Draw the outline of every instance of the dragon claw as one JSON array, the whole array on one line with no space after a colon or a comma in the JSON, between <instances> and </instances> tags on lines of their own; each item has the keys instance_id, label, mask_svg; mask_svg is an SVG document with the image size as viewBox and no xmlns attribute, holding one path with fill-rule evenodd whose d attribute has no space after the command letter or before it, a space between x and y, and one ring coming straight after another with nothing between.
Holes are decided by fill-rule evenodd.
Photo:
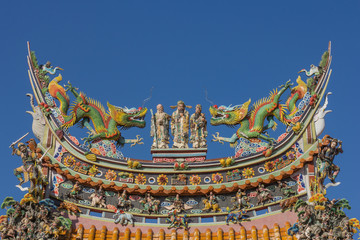
<instances>
[{"instance_id":1,"label":"dragon claw","mask_svg":"<svg viewBox=\"0 0 360 240\"><path fill-rule=\"evenodd\" d=\"M136 145L137 144L144 144L144 142L140 142L144 139L139 136L141 135L136 135L136 139L133 139L132 144L130 146L132 147Z\"/></svg>"},{"instance_id":2,"label":"dragon claw","mask_svg":"<svg viewBox=\"0 0 360 240\"><path fill-rule=\"evenodd\" d=\"M212 134L212 137L213 135L214 139L212 139L212 141L222 143L220 144L224 144L224 143L219 135L219 132L216 132L216 134Z\"/></svg>"},{"instance_id":3,"label":"dragon claw","mask_svg":"<svg viewBox=\"0 0 360 240\"><path fill-rule=\"evenodd\" d=\"M91 141L94 139L90 136L86 137L80 139L84 141L84 145L87 145L90 149L92 145L91 142Z\"/></svg>"},{"instance_id":4,"label":"dragon claw","mask_svg":"<svg viewBox=\"0 0 360 240\"><path fill-rule=\"evenodd\" d=\"M288 80L285 85L285 88L287 88L294 85L293 84L292 82L291 84L291 80Z\"/></svg>"},{"instance_id":5,"label":"dragon claw","mask_svg":"<svg viewBox=\"0 0 360 240\"><path fill-rule=\"evenodd\" d=\"M69 82L71 81L68 81L68 85L64 85L65 89L66 87L65 91L69 91L72 87L71 83Z\"/></svg>"},{"instance_id":6,"label":"dragon claw","mask_svg":"<svg viewBox=\"0 0 360 240\"><path fill-rule=\"evenodd\" d=\"M288 80L285 84L280 86L279 88L288 88L294 84L290 82L292 81L290 80Z\"/></svg>"},{"instance_id":7,"label":"dragon claw","mask_svg":"<svg viewBox=\"0 0 360 240\"><path fill-rule=\"evenodd\" d=\"M68 81L68 85L64 85L64 86L66 89L65 90L66 92L70 90L70 91L73 90L78 90L78 88L73 87L71 83L69 82L71 81Z\"/></svg>"},{"instance_id":8,"label":"dragon claw","mask_svg":"<svg viewBox=\"0 0 360 240\"><path fill-rule=\"evenodd\" d=\"M84 137L86 138L82 138L80 139L84 141L84 147L86 145L90 146L91 145L90 140L88 137Z\"/></svg>"},{"instance_id":9,"label":"dragon claw","mask_svg":"<svg viewBox=\"0 0 360 240\"><path fill-rule=\"evenodd\" d=\"M90 136L89 137L95 134L95 132L93 131L89 131L86 133Z\"/></svg>"}]
</instances>

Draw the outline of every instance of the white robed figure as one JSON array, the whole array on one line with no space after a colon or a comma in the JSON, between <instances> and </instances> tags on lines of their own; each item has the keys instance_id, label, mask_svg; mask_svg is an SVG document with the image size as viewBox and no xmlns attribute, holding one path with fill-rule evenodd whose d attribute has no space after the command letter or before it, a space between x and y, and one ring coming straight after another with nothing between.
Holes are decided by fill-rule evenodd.
<instances>
[{"instance_id":1,"label":"white robed figure","mask_svg":"<svg viewBox=\"0 0 360 240\"><path fill-rule=\"evenodd\" d=\"M153 137L153 141L152 148L156 148L163 149L168 148L170 135L169 137L169 125L171 117L171 116L164 112L163 105L159 104L157 106L157 111L156 113L152 115L151 124L151 129L150 136Z\"/></svg>"},{"instance_id":2,"label":"white robed figure","mask_svg":"<svg viewBox=\"0 0 360 240\"><path fill-rule=\"evenodd\" d=\"M171 106L171 108L177 108L177 110L173 112L172 116L171 131L171 132L174 137L174 141L173 148L188 148L189 136L189 112L184 108L191 108L191 106L186 106L184 102L180 100L179 102L178 100L177 106Z\"/></svg>"}]
</instances>

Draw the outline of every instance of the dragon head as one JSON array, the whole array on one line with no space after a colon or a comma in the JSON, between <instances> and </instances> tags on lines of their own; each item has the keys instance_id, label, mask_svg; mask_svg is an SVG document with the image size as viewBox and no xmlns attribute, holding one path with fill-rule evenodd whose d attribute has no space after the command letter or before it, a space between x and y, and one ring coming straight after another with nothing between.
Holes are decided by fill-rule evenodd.
<instances>
[{"instance_id":1,"label":"dragon head","mask_svg":"<svg viewBox=\"0 0 360 240\"><path fill-rule=\"evenodd\" d=\"M248 112L248 108L251 101L251 99L250 99L242 105L231 106L226 106L222 105L218 107L217 105L211 106L209 110L212 117L210 121L211 125L219 125L223 124L228 125L234 125L239 124L242 119L246 116Z\"/></svg>"},{"instance_id":2,"label":"dragon head","mask_svg":"<svg viewBox=\"0 0 360 240\"><path fill-rule=\"evenodd\" d=\"M144 119L147 112L147 108L141 108L141 107L137 109L135 108L130 108L124 107L124 108L111 105L111 104L107 103L107 105L109 109L109 113L112 118L121 126L126 127L124 128L135 127L143 128L145 127L145 123Z\"/></svg>"}]
</instances>

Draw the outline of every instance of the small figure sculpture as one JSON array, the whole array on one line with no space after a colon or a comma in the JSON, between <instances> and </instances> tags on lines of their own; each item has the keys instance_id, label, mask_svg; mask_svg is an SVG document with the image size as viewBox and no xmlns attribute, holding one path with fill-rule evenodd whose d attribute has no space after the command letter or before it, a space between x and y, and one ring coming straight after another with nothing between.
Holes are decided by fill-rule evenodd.
<instances>
[{"instance_id":1,"label":"small figure sculpture","mask_svg":"<svg viewBox=\"0 0 360 240\"><path fill-rule=\"evenodd\" d=\"M170 226L169 224L168 229L174 228L179 229L183 228L186 230L188 230L189 229L188 224L186 213L183 217L179 216L178 217L178 213L175 209L174 211L170 211L168 214L168 219L167 217L166 222L170 223Z\"/></svg>"},{"instance_id":2,"label":"small figure sculpture","mask_svg":"<svg viewBox=\"0 0 360 240\"><path fill-rule=\"evenodd\" d=\"M246 192L241 189L240 188L236 194L236 196L232 198L232 202L234 202L234 204L232 210L240 210L240 212L243 208L247 208L250 207L249 200L249 199L246 194Z\"/></svg>"},{"instance_id":3,"label":"small figure sculpture","mask_svg":"<svg viewBox=\"0 0 360 240\"><path fill-rule=\"evenodd\" d=\"M287 234L290 236L292 236L298 233L299 231L299 227L297 222L293 224L293 226L288 229Z\"/></svg>"},{"instance_id":4,"label":"small figure sculpture","mask_svg":"<svg viewBox=\"0 0 360 240\"><path fill-rule=\"evenodd\" d=\"M120 194L119 192L118 199L118 209L125 210L129 210L127 209L131 208L131 202L132 201L128 200L127 194L125 189L120 196Z\"/></svg>"},{"instance_id":5,"label":"small figure sculpture","mask_svg":"<svg viewBox=\"0 0 360 240\"><path fill-rule=\"evenodd\" d=\"M78 181L76 181L74 185L73 186L73 187L68 195L68 197L69 197L75 200L80 199L79 194L81 190L81 189L80 185Z\"/></svg>"},{"instance_id":6,"label":"small figure sculpture","mask_svg":"<svg viewBox=\"0 0 360 240\"><path fill-rule=\"evenodd\" d=\"M305 69L300 70L299 73L304 72L305 72L305 73L307 77L311 77L313 75L317 76L320 75L320 71L321 67L320 66L316 66L313 64L310 65L310 70L308 71Z\"/></svg>"},{"instance_id":7,"label":"small figure sculpture","mask_svg":"<svg viewBox=\"0 0 360 240\"><path fill-rule=\"evenodd\" d=\"M178 213L182 213L180 212L185 211L189 209L193 208L193 207L186 204L180 199L180 195L178 193L173 200L173 204L169 206L165 206L166 209L169 210L173 210L177 212ZM167 199L168 201L168 198Z\"/></svg>"},{"instance_id":8,"label":"small figure sculpture","mask_svg":"<svg viewBox=\"0 0 360 240\"><path fill-rule=\"evenodd\" d=\"M174 137L174 141L173 148L188 148L189 134L189 114L187 110L184 108L191 108L191 106L186 106L184 102L180 100L179 102L178 100L177 106L171 106L171 108L177 108L177 110L173 112L172 116L171 131L171 132Z\"/></svg>"},{"instance_id":9,"label":"small figure sculpture","mask_svg":"<svg viewBox=\"0 0 360 240\"><path fill-rule=\"evenodd\" d=\"M104 201L106 201L105 192L102 185L100 185L98 190L97 193L101 201L102 200L104 199Z\"/></svg>"},{"instance_id":10,"label":"small figure sculpture","mask_svg":"<svg viewBox=\"0 0 360 240\"><path fill-rule=\"evenodd\" d=\"M15 149L14 145L13 144L11 145L13 152L12 150L12 155L16 154L16 155L20 156L23 163L24 164L20 167L19 167L14 170L14 174L18 179L20 181L20 185L30 180L33 176L33 170L35 170L35 164L36 156L24 143L20 142L18 144L18 149Z\"/></svg>"},{"instance_id":11,"label":"small figure sculpture","mask_svg":"<svg viewBox=\"0 0 360 240\"><path fill-rule=\"evenodd\" d=\"M265 204L265 202L273 199L272 194L271 196L270 190L264 187L264 186L265 185L260 183L256 191L257 193L258 204L263 204L261 205Z\"/></svg>"},{"instance_id":12,"label":"small figure sculpture","mask_svg":"<svg viewBox=\"0 0 360 240\"><path fill-rule=\"evenodd\" d=\"M91 198L91 206L96 207L98 205L100 207L106 208L106 200L103 188L100 186L97 192L92 193L89 197L90 200Z\"/></svg>"},{"instance_id":13,"label":"small figure sculpture","mask_svg":"<svg viewBox=\"0 0 360 240\"><path fill-rule=\"evenodd\" d=\"M55 67L51 66L51 62L49 61L47 61L45 65L40 65L41 70L42 70L52 75L56 74L56 71L59 70L63 70L63 69L59 67Z\"/></svg>"},{"instance_id":14,"label":"small figure sculpture","mask_svg":"<svg viewBox=\"0 0 360 240\"><path fill-rule=\"evenodd\" d=\"M158 213L160 201L156 199L153 198L150 194L151 193L148 193L144 196L146 197L142 200L140 202L144 209L143 208L142 212L145 211L149 214L153 213L157 214Z\"/></svg>"},{"instance_id":15,"label":"small figure sculpture","mask_svg":"<svg viewBox=\"0 0 360 240\"><path fill-rule=\"evenodd\" d=\"M230 222L235 224L239 223L240 225L242 221L248 220L248 215L244 215L246 214L246 210L237 212L231 212L228 207L228 214L225 220L227 226Z\"/></svg>"},{"instance_id":16,"label":"small figure sculpture","mask_svg":"<svg viewBox=\"0 0 360 240\"><path fill-rule=\"evenodd\" d=\"M44 222L47 222L47 219L49 212L45 207L45 205L40 205L39 210L36 214L37 214L36 217L37 218Z\"/></svg>"},{"instance_id":17,"label":"small figure sculpture","mask_svg":"<svg viewBox=\"0 0 360 240\"><path fill-rule=\"evenodd\" d=\"M221 211L221 210L217 201L217 199L215 195L214 196L213 192L211 192L208 194L210 195L205 197L207 198L203 200L203 202L205 206L203 209L204 210L211 210L213 212Z\"/></svg>"},{"instance_id":18,"label":"small figure sculpture","mask_svg":"<svg viewBox=\"0 0 360 240\"><path fill-rule=\"evenodd\" d=\"M208 134L207 129L207 122L205 118L205 114L203 113L202 112L202 106L199 104L197 104L195 109L195 113L191 115L190 120L190 128L191 134L190 141L193 145L193 148L206 148L207 146L206 138Z\"/></svg>"},{"instance_id":19,"label":"small figure sculpture","mask_svg":"<svg viewBox=\"0 0 360 240\"><path fill-rule=\"evenodd\" d=\"M292 197L291 196L296 194L296 192L290 187L292 186L288 186L285 182L278 181L278 187L279 187L281 192L283 193L286 198Z\"/></svg>"},{"instance_id":20,"label":"small figure sculpture","mask_svg":"<svg viewBox=\"0 0 360 240\"><path fill-rule=\"evenodd\" d=\"M323 138L323 144L320 145L318 152L319 152L318 157L319 157L318 166L318 173L317 173L321 187L323 187L323 182L327 176L334 185L336 182L335 180L340 170L340 167L339 167L333 163L335 156L343 152L342 147L342 141L332 138L327 135Z\"/></svg>"},{"instance_id":21,"label":"small figure sculpture","mask_svg":"<svg viewBox=\"0 0 360 240\"><path fill-rule=\"evenodd\" d=\"M289 197L281 201L280 202L279 204L282 210L280 211L284 212L288 209L292 210L293 206L295 205L298 200L298 197L294 196L290 197Z\"/></svg>"},{"instance_id":22,"label":"small figure sculpture","mask_svg":"<svg viewBox=\"0 0 360 240\"><path fill-rule=\"evenodd\" d=\"M163 105L159 104L157 106L157 111L156 113L152 115L151 124L151 129L150 136L153 137L153 141L152 148L157 148L161 149L168 148L169 141L170 137L169 132L169 125L171 117L171 116L164 112Z\"/></svg>"},{"instance_id":23,"label":"small figure sculpture","mask_svg":"<svg viewBox=\"0 0 360 240\"><path fill-rule=\"evenodd\" d=\"M113 216L114 220L115 219L114 223L116 224L119 223L123 226L130 224L133 226L134 226L134 218L132 214L128 213L126 213L122 210L116 210L115 214Z\"/></svg>"},{"instance_id":24,"label":"small figure sculpture","mask_svg":"<svg viewBox=\"0 0 360 240\"><path fill-rule=\"evenodd\" d=\"M58 210L62 210L60 211L66 210L69 216L72 215L76 215L80 213L82 213L80 209L79 210L78 206L70 202L64 202L66 201L62 202L61 201L60 207L59 205Z\"/></svg>"}]
</instances>

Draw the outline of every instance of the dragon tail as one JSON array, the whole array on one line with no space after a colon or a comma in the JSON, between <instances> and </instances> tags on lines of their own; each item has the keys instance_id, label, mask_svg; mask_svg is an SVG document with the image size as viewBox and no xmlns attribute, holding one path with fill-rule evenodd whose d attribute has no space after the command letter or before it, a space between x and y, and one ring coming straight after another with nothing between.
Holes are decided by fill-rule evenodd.
<instances>
[{"instance_id":1,"label":"dragon tail","mask_svg":"<svg viewBox=\"0 0 360 240\"><path fill-rule=\"evenodd\" d=\"M62 127L62 128L67 129L72 126L76 123L76 118L75 114L70 115L72 116L67 116L71 118L63 124Z\"/></svg>"},{"instance_id":2,"label":"dragon tail","mask_svg":"<svg viewBox=\"0 0 360 240\"><path fill-rule=\"evenodd\" d=\"M275 117L284 124L288 126L289 126L292 121L290 120L292 119L289 119L287 114L286 113L287 109L288 109L286 104L280 104L278 108L274 112Z\"/></svg>"},{"instance_id":3,"label":"dragon tail","mask_svg":"<svg viewBox=\"0 0 360 240\"><path fill-rule=\"evenodd\" d=\"M65 122L64 124L63 122L62 128L67 129L72 126L76 123L76 115L77 101L75 101L75 103L74 101L70 107L70 115L63 115Z\"/></svg>"}]
</instances>

